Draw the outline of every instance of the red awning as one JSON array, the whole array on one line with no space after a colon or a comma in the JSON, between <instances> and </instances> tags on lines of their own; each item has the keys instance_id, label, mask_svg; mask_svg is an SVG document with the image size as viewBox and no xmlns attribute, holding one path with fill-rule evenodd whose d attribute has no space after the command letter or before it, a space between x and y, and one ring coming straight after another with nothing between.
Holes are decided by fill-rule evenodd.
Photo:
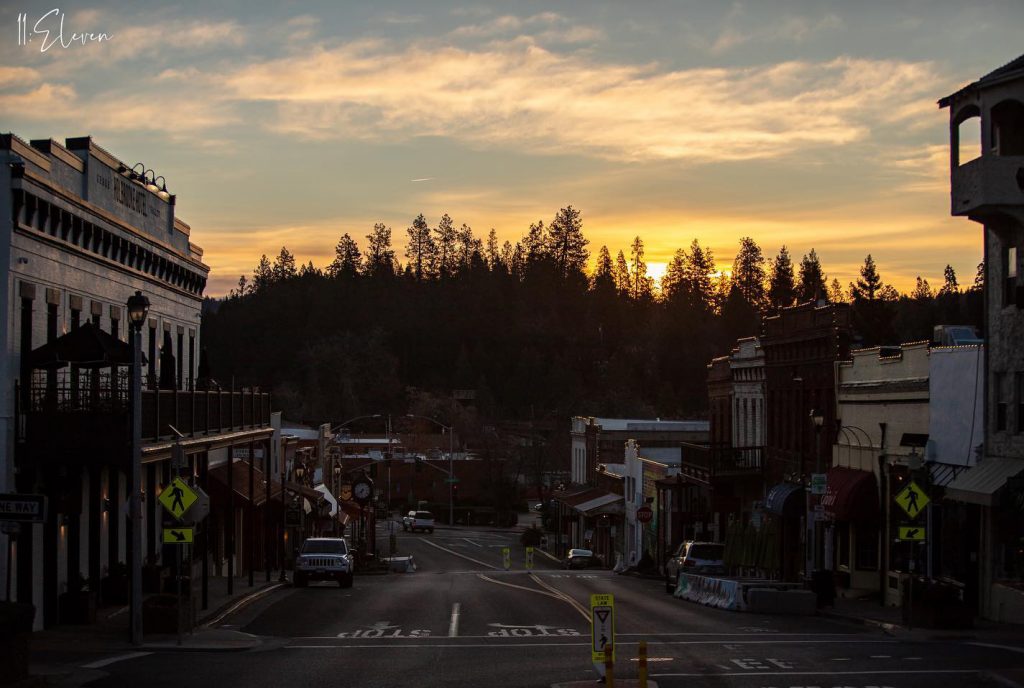
<instances>
[{"instance_id":1,"label":"red awning","mask_svg":"<svg viewBox=\"0 0 1024 688\"><path fill-rule=\"evenodd\" d=\"M828 518L839 521L877 522L880 517L877 482L872 472L840 467L833 467L828 470L826 492L821 501Z\"/></svg>"}]
</instances>

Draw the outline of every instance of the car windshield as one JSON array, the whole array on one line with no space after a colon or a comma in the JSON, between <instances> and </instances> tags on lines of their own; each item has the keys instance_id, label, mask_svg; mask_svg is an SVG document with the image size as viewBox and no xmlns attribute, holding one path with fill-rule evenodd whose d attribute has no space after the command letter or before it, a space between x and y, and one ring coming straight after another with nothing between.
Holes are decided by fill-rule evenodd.
<instances>
[{"instance_id":1,"label":"car windshield","mask_svg":"<svg viewBox=\"0 0 1024 688\"><path fill-rule=\"evenodd\" d=\"M692 546L688 555L691 558L706 560L722 560L724 552L724 545L714 544L696 544Z\"/></svg>"},{"instance_id":2,"label":"car windshield","mask_svg":"<svg viewBox=\"0 0 1024 688\"><path fill-rule=\"evenodd\" d=\"M301 553L306 554L347 554L347 548L345 540L308 540L302 546Z\"/></svg>"}]
</instances>

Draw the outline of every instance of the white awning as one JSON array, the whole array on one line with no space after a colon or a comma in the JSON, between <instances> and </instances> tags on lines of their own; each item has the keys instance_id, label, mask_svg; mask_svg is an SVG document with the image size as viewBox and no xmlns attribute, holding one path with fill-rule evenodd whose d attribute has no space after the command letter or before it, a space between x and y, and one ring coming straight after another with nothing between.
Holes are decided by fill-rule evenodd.
<instances>
[{"instance_id":1,"label":"white awning","mask_svg":"<svg viewBox=\"0 0 1024 688\"><path fill-rule=\"evenodd\" d=\"M610 505L623 501L623 497L616 494L608 493L577 505L573 508L584 514L594 513L598 510L609 513L621 513L621 510L616 510L610 507ZM609 507L603 510L602 507Z\"/></svg>"},{"instance_id":2,"label":"white awning","mask_svg":"<svg viewBox=\"0 0 1024 688\"><path fill-rule=\"evenodd\" d=\"M1001 457L988 457L975 466L957 476L946 488L946 498L952 500L985 506L993 506L995 493L1006 484L1008 478L1024 472L1024 460Z\"/></svg>"},{"instance_id":3,"label":"white awning","mask_svg":"<svg viewBox=\"0 0 1024 688\"><path fill-rule=\"evenodd\" d=\"M325 485L321 484L314 487L314 490L323 494L325 499L331 504L330 516L335 516L338 511L338 503L335 497L330 492Z\"/></svg>"}]
</instances>

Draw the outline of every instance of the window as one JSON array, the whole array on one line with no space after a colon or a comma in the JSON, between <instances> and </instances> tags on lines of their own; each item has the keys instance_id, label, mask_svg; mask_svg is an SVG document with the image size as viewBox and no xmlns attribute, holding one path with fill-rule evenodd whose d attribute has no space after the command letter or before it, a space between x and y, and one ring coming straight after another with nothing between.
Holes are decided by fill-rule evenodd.
<instances>
[{"instance_id":1,"label":"window","mask_svg":"<svg viewBox=\"0 0 1024 688\"><path fill-rule=\"evenodd\" d=\"M151 389L155 389L157 381L156 377L157 353L157 330L155 324L151 322L149 329L148 352L148 361L147 365L148 379L148 384Z\"/></svg>"},{"instance_id":2,"label":"window","mask_svg":"<svg viewBox=\"0 0 1024 688\"><path fill-rule=\"evenodd\" d=\"M1016 301L1016 289L1018 272L1017 253L1017 246L1011 246L1006 248L1004 255L1004 275L1003 306L1013 305Z\"/></svg>"},{"instance_id":3,"label":"window","mask_svg":"<svg viewBox=\"0 0 1024 688\"><path fill-rule=\"evenodd\" d=\"M183 388L183 374L184 358L183 353L184 349L183 340L184 337L183 332L179 331L177 335L177 348L176 346L177 357L176 386L179 390Z\"/></svg>"},{"instance_id":4,"label":"window","mask_svg":"<svg viewBox=\"0 0 1024 688\"><path fill-rule=\"evenodd\" d=\"M861 526L857 528L856 535L855 567L859 570L877 570L879 565L879 532L877 528L868 528Z\"/></svg>"},{"instance_id":5,"label":"window","mask_svg":"<svg viewBox=\"0 0 1024 688\"><path fill-rule=\"evenodd\" d=\"M188 389L192 390L196 389L194 384L196 368L195 363L195 337L190 330L189 339L188 352L189 364Z\"/></svg>"},{"instance_id":6,"label":"window","mask_svg":"<svg viewBox=\"0 0 1024 688\"><path fill-rule=\"evenodd\" d=\"M1015 375L1016 398L1017 408L1015 432L1019 433L1024 433L1024 373L1018 372Z\"/></svg>"},{"instance_id":7,"label":"window","mask_svg":"<svg viewBox=\"0 0 1024 688\"><path fill-rule=\"evenodd\" d=\"M47 303L47 343L53 342L57 338L58 320L58 304L54 303Z\"/></svg>"},{"instance_id":8,"label":"window","mask_svg":"<svg viewBox=\"0 0 1024 688\"><path fill-rule=\"evenodd\" d=\"M24 405L28 406L31 371L28 367L28 355L32 348L32 320L33 316L32 299L23 297L21 303L20 351L22 364L21 378L22 401Z\"/></svg>"},{"instance_id":9,"label":"window","mask_svg":"<svg viewBox=\"0 0 1024 688\"><path fill-rule=\"evenodd\" d=\"M1005 387L1007 376L1005 373L994 373L994 390L996 398L994 423L995 431L1000 432L1007 430L1007 421L1008 401Z\"/></svg>"}]
</instances>

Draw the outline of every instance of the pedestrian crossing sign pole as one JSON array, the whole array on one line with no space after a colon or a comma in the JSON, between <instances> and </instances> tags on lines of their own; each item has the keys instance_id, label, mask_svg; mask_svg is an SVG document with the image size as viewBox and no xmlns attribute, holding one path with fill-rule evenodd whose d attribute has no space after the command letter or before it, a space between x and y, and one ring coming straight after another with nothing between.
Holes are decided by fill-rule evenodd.
<instances>
[{"instance_id":1,"label":"pedestrian crossing sign pole","mask_svg":"<svg viewBox=\"0 0 1024 688\"><path fill-rule=\"evenodd\" d=\"M615 657L616 645L614 635L614 599L612 594L593 594L591 598L590 610L591 614L592 660L594 664L600 667L599 671L603 670L605 658L605 646L612 646L612 661Z\"/></svg>"},{"instance_id":2,"label":"pedestrian crossing sign pole","mask_svg":"<svg viewBox=\"0 0 1024 688\"><path fill-rule=\"evenodd\" d=\"M525 567L529 570L533 569L534 563L534 547L526 547Z\"/></svg>"}]
</instances>

